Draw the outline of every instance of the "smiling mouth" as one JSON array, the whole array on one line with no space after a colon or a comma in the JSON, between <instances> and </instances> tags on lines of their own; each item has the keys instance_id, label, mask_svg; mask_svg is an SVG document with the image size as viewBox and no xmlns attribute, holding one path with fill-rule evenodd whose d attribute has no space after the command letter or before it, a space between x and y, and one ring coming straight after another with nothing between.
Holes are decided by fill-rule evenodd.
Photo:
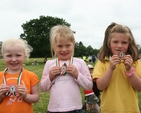
<instances>
[{"instance_id":1,"label":"smiling mouth","mask_svg":"<svg viewBox=\"0 0 141 113\"><path fill-rule=\"evenodd\" d=\"M65 56L66 55L68 54L66 53L61 53L61 55Z\"/></svg>"},{"instance_id":2,"label":"smiling mouth","mask_svg":"<svg viewBox=\"0 0 141 113\"><path fill-rule=\"evenodd\" d=\"M15 64L10 64L13 66L17 66L19 64L17 63Z\"/></svg>"}]
</instances>

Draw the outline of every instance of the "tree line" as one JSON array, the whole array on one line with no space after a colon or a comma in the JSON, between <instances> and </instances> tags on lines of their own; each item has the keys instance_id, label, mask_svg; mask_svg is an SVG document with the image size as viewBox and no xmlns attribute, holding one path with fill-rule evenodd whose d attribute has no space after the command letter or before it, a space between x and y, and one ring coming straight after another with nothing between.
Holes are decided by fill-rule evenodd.
<instances>
[{"instance_id":1,"label":"tree line","mask_svg":"<svg viewBox=\"0 0 141 113\"><path fill-rule=\"evenodd\" d=\"M33 49L32 54L31 52L31 57L35 57L33 58L40 57L51 57L50 47L50 43L49 36L50 30L53 26L58 25L65 25L69 27L72 25L64 20L64 19L56 17L46 16L40 16L39 19L33 19L29 21L28 21L22 25L23 31L23 33L21 33L20 38L26 40ZM81 41L80 42L76 42L75 47L75 51L74 56L79 57L80 57L84 55L86 56L91 55L95 55L100 51L97 49L93 49L90 45L87 47L85 47ZM76 31L73 31L73 33L76 33Z\"/></svg>"},{"instance_id":2,"label":"tree line","mask_svg":"<svg viewBox=\"0 0 141 113\"><path fill-rule=\"evenodd\" d=\"M31 57L33 58L50 57L51 57L50 47L50 43L49 36L50 30L53 26L58 25L65 25L69 27L72 25L64 20L64 19L56 17L48 16L40 16L39 19L33 19L29 21L26 21L26 23L24 23L20 26L23 28L23 33L20 34L20 38L21 38L27 41L29 45L33 48L33 51L31 53ZM76 42L75 47L74 56L77 57L87 56L92 55L96 55L98 54L100 49L93 49L91 45L90 45L87 47L83 45L83 42L79 41L81 42ZM140 45L138 45L139 53L141 53L141 49ZM2 41L1 43L0 41L0 49L1 47ZM73 31L73 33L76 33L76 31ZM1 57L1 52L0 55Z\"/></svg>"}]
</instances>

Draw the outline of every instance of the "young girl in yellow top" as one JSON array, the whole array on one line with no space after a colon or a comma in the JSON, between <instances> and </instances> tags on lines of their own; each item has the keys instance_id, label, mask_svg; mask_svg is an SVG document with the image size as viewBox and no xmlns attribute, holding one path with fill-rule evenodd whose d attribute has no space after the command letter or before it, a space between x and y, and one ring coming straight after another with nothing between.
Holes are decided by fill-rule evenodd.
<instances>
[{"instance_id":1,"label":"young girl in yellow top","mask_svg":"<svg viewBox=\"0 0 141 113\"><path fill-rule=\"evenodd\" d=\"M23 68L22 66L25 58L28 58L31 51L28 47L28 43L21 39L12 38L7 40L2 44L2 55L6 64L6 67L4 71L0 72L0 113L33 113L32 103L34 103L38 101L39 100L39 96L37 84L39 81L35 73L29 71Z\"/></svg>"},{"instance_id":2,"label":"young girl in yellow top","mask_svg":"<svg viewBox=\"0 0 141 113\"><path fill-rule=\"evenodd\" d=\"M100 90L102 91L101 100L101 106L100 104L101 109L101 113L140 113L140 111L138 105L138 98L137 91L141 91L141 63L138 59L138 48L135 42L135 40L130 29L126 26L115 23L111 23L107 28L105 32L105 38L99 54L99 59L95 66L93 73L93 80L96 80L97 85Z\"/></svg>"}]
</instances>

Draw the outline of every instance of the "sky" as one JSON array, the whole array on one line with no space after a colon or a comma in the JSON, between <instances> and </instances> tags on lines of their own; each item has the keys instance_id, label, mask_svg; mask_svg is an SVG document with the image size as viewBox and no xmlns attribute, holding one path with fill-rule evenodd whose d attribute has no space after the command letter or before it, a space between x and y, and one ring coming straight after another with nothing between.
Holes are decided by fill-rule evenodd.
<instances>
[{"instance_id":1,"label":"sky","mask_svg":"<svg viewBox=\"0 0 141 113\"><path fill-rule=\"evenodd\" d=\"M10 38L19 38L21 33L23 33L23 29L22 29L21 25L33 19L39 19L40 16L49 16L61 18L65 20L67 22L71 24L71 29L77 32L74 34L76 41L77 42L82 42L84 46L91 46L95 49L99 49L102 46L104 37L104 33L107 26L114 22L128 26L131 30L137 43L137 44L141 45L141 0L1 0L0 7L0 41L4 41Z\"/></svg>"}]
</instances>

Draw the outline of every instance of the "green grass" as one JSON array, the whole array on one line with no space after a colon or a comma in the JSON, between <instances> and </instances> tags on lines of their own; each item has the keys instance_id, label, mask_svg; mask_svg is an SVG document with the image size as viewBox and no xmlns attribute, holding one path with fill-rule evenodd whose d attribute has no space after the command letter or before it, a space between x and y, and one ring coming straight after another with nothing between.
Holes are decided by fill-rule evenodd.
<instances>
[{"instance_id":1,"label":"green grass","mask_svg":"<svg viewBox=\"0 0 141 113\"><path fill-rule=\"evenodd\" d=\"M41 92L40 88L39 88L40 98L40 100L36 103L33 104L34 113L46 113L47 109L47 107L49 100L49 92ZM28 70L32 71L36 73L40 81L42 74L42 73L44 66L43 59L45 58L36 58L37 62L38 60L39 65L31 65L34 59L35 58L30 58L29 60L25 60L23 67ZM0 59L0 71L3 71L6 66L5 67L5 63L3 59ZM139 97L139 105L141 111L141 92L138 93ZM82 89L80 90L82 95L83 101L84 99L83 90ZM39 86L39 85L38 83L38 88Z\"/></svg>"}]
</instances>

